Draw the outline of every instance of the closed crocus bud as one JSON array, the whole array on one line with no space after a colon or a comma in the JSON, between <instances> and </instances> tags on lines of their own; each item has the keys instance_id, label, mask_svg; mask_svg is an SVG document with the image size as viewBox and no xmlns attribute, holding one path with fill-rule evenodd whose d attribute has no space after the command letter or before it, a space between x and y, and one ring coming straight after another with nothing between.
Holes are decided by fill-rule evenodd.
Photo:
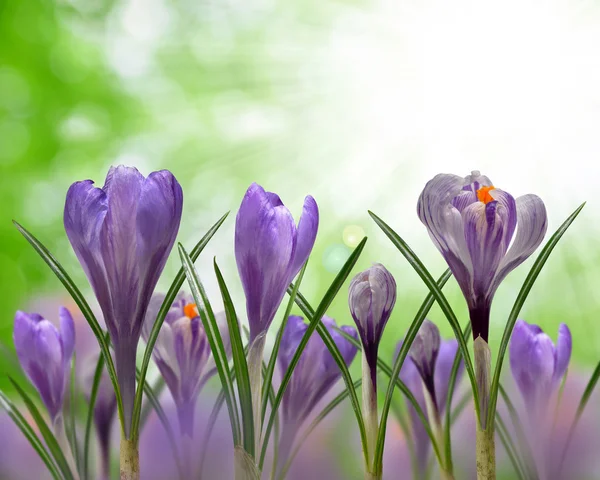
<instances>
[{"instance_id":1,"label":"closed crocus bud","mask_svg":"<svg viewBox=\"0 0 600 480\"><path fill-rule=\"evenodd\" d=\"M436 398L434 380L434 373L440 347L441 340L438 327L431 321L425 319L410 347L409 354L434 402Z\"/></svg>"},{"instance_id":2,"label":"closed crocus bud","mask_svg":"<svg viewBox=\"0 0 600 480\"><path fill-rule=\"evenodd\" d=\"M308 258L315 242L318 227L319 217L317 204L310 195L305 198L302 216L296 226L291 213L276 193L266 192L259 184L253 183L248 189L243 199L236 218L235 237L235 256L246 298L247 313L250 329L251 342L268 329L285 294L287 288Z\"/></svg>"},{"instance_id":3,"label":"closed crocus bud","mask_svg":"<svg viewBox=\"0 0 600 480\"><path fill-rule=\"evenodd\" d=\"M170 253L178 231L182 212L183 196L181 187L173 175L167 170L156 171L145 177L135 168L123 166L110 167L103 188L97 188L91 180L76 182L68 189L64 213L64 226L70 242L90 282L102 311L115 351L115 361L119 386L123 404L126 437L129 437L135 392L136 372L135 368L136 352L143 323L150 299Z\"/></svg>"},{"instance_id":4,"label":"closed crocus bud","mask_svg":"<svg viewBox=\"0 0 600 480\"><path fill-rule=\"evenodd\" d=\"M378 346L385 326L390 316L396 300L396 282L390 272L381 264L375 263L372 267L358 274L352 281L349 288L349 305L352 316L357 326L366 360L375 375Z\"/></svg>"},{"instance_id":5,"label":"closed crocus bud","mask_svg":"<svg viewBox=\"0 0 600 480\"><path fill-rule=\"evenodd\" d=\"M65 307L59 308L60 330L55 327L52 323L36 313L29 314L18 310L15 317L13 337L16 350L20 364L30 380L38 391L48 411L52 422L56 420L62 409L66 382L69 374L71 358L73 354L75 337L73 320L71 315Z\"/></svg>"},{"instance_id":6,"label":"closed crocus bud","mask_svg":"<svg viewBox=\"0 0 600 480\"><path fill-rule=\"evenodd\" d=\"M564 324L560 324L556 346L548 335L543 332L539 326L518 319L515 325L509 347L509 355L512 374L528 409L532 412L542 415L566 371L569 363L572 347L572 340L569 328Z\"/></svg>"}]
</instances>

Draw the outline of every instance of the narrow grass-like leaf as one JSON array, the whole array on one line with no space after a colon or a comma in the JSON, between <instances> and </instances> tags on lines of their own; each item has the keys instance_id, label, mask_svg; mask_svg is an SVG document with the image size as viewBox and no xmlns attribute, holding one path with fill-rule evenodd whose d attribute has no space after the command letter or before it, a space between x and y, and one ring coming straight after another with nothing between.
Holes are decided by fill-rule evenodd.
<instances>
[{"instance_id":1,"label":"narrow grass-like leaf","mask_svg":"<svg viewBox=\"0 0 600 480\"><path fill-rule=\"evenodd\" d=\"M272 381L282 337L289 317L300 285L307 267L308 261L307 260L300 271L295 284L287 289L290 297L275 341L267 367L263 388L262 417L262 422L264 422L267 408L268 398L266 394L269 388L272 388Z\"/></svg>"},{"instance_id":2,"label":"narrow grass-like leaf","mask_svg":"<svg viewBox=\"0 0 600 480\"><path fill-rule=\"evenodd\" d=\"M479 420L479 396L473 363L468 348L467 343L462 334L462 330L456 316L441 289L434 279L417 256L403 239L381 219L372 212L368 211L370 215L377 224L402 254L427 286L449 322L456 338L465 363L465 369L469 377L474 397L478 420ZM378 465L381 466L381 461L383 453L383 440L380 433L380 438L381 444L378 459ZM406 350L410 347L410 343L412 343L412 338L410 338ZM414 321L411 328L415 323Z\"/></svg>"},{"instance_id":3,"label":"narrow grass-like leaf","mask_svg":"<svg viewBox=\"0 0 600 480\"><path fill-rule=\"evenodd\" d=\"M139 425L139 430L142 431L147 420L152 410L152 406L149 402L145 402L142 406ZM162 392L166 386L166 383L163 376L159 375L152 387L152 390L157 398L159 398Z\"/></svg>"},{"instance_id":4,"label":"narrow grass-like leaf","mask_svg":"<svg viewBox=\"0 0 600 480\"><path fill-rule=\"evenodd\" d=\"M228 362L226 353L210 303L191 259L181 244L179 244L179 251L182 261L185 273L208 339L221 382L224 390L232 429L233 441L235 446L241 446L241 436L239 414L235 393L231 377L229 373Z\"/></svg>"},{"instance_id":5,"label":"narrow grass-like leaf","mask_svg":"<svg viewBox=\"0 0 600 480\"><path fill-rule=\"evenodd\" d=\"M10 377L8 377L11 383L18 393L27 408L38 428L48 448L48 450L54 459L64 478L68 480L73 480L74 478L65 456L57 440L45 421L35 404L26 392Z\"/></svg>"},{"instance_id":6,"label":"narrow grass-like leaf","mask_svg":"<svg viewBox=\"0 0 600 480\"><path fill-rule=\"evenodd\" d=\"M305 441L320 423L339 405L349 396L349 389L344 389L341 393L336 396L315 418L295 443L295 447L284 465L281 472L278 477L278 480L284 480L287 473L292 463ZM353 382L352 389L356 391L362 385L362 379Z\"/></svg>"},{"instance_id":7,"label":"narrow grass-like leaf","mask_svg":"<svg viewBox=\"0 0 600 480\"><path fill-rule=\"evenodd\" d=\"M77 410L76 399L76 391L75 387L76 381L75 371L76 361L76 352L75 352L72 359L69 392L69 422L66 426L66 432L77 470L78 475L81 476L81 461L79 452L79 448L76 429L76 414Z\"/></svg>"},{"instance_id":8,"label":"narrow grass-like leaf","mask_svg":"<svg viewBox=\"0 0 600 480\"><path fill-rule=\"evenodd\" d=\"M488 415L488 421L491 426L496 410L498 393L503 362L514 327L521 309L533 286L538 276L553 250L567 230L586 204L583 203L570 215L556 231L548 241L538 255L527 276L519 292L508 318L498 351L496 364L490 390L490 399Z\"/></svg>"},{"instance_id":9,"label":"narrow grass-like leaf","mask_svg":"<svg viewBox=\"0 0 600 480\"><path fill-rule=\"evenodd\" d=\"M412 393L404 383L399 378L396 374L394 382L389 382L401 391L414 408L428 435L432 443L435 452L438 459L440 458L440 453L437 447L437 443L433 431L430 426L426 416L418 402ZM314 311L308 302L302 294L298 291L296 299L297 304L306 316L311 317L314 315ZM354 345L360 351L362 351L362 343L342 330L338 328L335 330L348 341ZM378 357L377 362L378 367L388 378L392 379L392 368L384 361ZM389 406L388 411L389 414Z\"/></svg>"},{"instance_id":10,"label":"narrow grass-like leaf","mask_svg":"<svg viewBox=\"0 0 600 480\"><path fill-rule=\"evenodd\" d=\"M515 446L510 437L509 433L500 416L496 415L496 421L497 433L514 468L517 475L520 480L525 480L527 477L523 470L523 466L519 460L518 453Z\"/></svg>"},{"instance_id":11,"label":"narrow grass-like leaf","mask_svg":"<svg viewBox=\"0 0 600 480\"><path fill-rule=\"evenodd\" d=\"M444 444L445 452L444 457L446 464L446 471L452 473L453 471L452 447L451 442L452 405L453 397L457 376L462 359L461 350L457 350L453 364L449 380L447 397L446 402L446 409L444 433ZM471 324L469 320L463 332L463 337L467 340L471 334Z\"/></svg>"},{"instance_id":12,"label":"narrow grass-like leaf","mask_svg":"<svg viewBox=\"0 0 600 480\"><path fill-rule=\"evenodd\" d=\"M311 317L309 325L299 344L297 349L289 364L288 368L282 379L270 416L265 433L264 440L259 463L259 470L263 467L269 437L278 412L279 407L294 370L308 342L310 336L321 322L322 315L324 315L347 278L363 250L367 239L365 236L349 257L342 268L336 276L317 308L313 317ZM364 424L361 433L361 438L364 442Z\"/></svg>"},{"instance_id":13,"label":"narrow grass-like leaf","mask_svg":"<svg viewBox=\"0 0 600 480\"><path fill-rule=\"evenodd\" d=\"M109 345L105 338L103 330L94 315L89 305L79 290L61 265L58 261L41 242L16 221L13 221L14 225L47 264L64 286L69 293L90 326L100 347L116 395L121 427L124 426L123 406L117 379L117 375L114 363L110 354Z\"/></svg>"},{"instance_id":14,"label":"narrow grass-like leaf","mask_svg":"<svg viewBox=\"0 0 600 480\"><path fill-rule=\"evenodd\" d=\"M89 478L89 467L90 445L92 425L94 416L94 411L99 387L104 367L104 359L102 355L100 355L97 362L94 374L88 407L84 438L83 465L82 471L84 480Z\"/></svg>"},{"instance_id":15,"label":"narrow grass-like leaf","mask_svg":"<svg viewBox=\"0 0 600 480\"><path fill-rule=\"evenodd\" d=\"M156 342L161 328L166 316L186 277L183 266L177 274L167 293L159 311L155 322L149 335L140 369L140 380L145 382L145 380L152 355L152 351ZM198 257L228 216L229 212L227 212L214 224L192 250L189 256L192 262L195 262ZM136 435L139 430L143 392L139 388L135 395L131 435Z\"/></svg>"},{"instance_id":16,"label":"narrow grass-like leaf","mask_svg":"<svg viewBox=\"0 0 600 480\"><path fill-rule=\"evenodd\" d=\"M255 448L254 443L255 434L254 429L252 395L247 362L239 327L237 315L230 295L221 272L217 264L215 258L214 263L214 268L221 293L224 305L231 343L234 370L237 380L238 391L242 417L244 449L253 457Z\"/></svg>"},{"instance_id":17,"label":"narrow grass-like leaf","mask_svg":"<svg viewBox=\"0 0 600 480\"><path fill-rule=\"evenodd\" d=\"M4 393L0 391L0 405L8 414L15 424L23 434L37 453L48 469L48 470L56 480L62 480L63 478L54 460L50 455L41 441L37 436L33 429L20 412Z\"/></svg>"},{"instance_id":18,"label":"narrow grass-like leaf","mask_svg":"<svg viewBox=\"0 0 600 480\"><path fill-rule=\"evenodd\" d=\"M517 456L520 451L522 455L522 464L524 473L531 478L539 478L533 455L525 432L523 428L523 424L513 403L501 384L500 385L500 391L508 410L512 425L515 431L519 448L516 452Z\"/></svg>"},{"instance_id":19,"label":"narrow grass-like leaf","mask_svg":"<svg viewBox=\"0 0 600 480\"><path fill-rule=\"evenodd\" d=\"M585 389L577 409L575 417L571 425L565 445L562 454L561 462L559 468L562 468L574 433L589 400L600 378L600 361L596 367Z\"/></svg>"}]
</instances>

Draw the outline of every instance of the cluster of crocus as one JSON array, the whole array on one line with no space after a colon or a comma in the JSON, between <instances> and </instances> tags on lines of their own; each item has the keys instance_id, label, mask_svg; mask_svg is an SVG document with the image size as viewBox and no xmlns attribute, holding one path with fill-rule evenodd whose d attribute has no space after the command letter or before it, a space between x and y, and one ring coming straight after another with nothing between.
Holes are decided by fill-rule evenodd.
<instances>
[{"instance_id":1,"label":"cluster of crocus","mask_svg":"<svg viewBox=\"0 0 600 480\"><path fill-rule=\"evenodd\" d=\"M67 194L63 220L67 235L98 300L113 350L117 391L106 374L101 375L93 414L103 459L103 476L109 477L110 428L117 409L122 407L121 479L139 479L138 444L139 428L141 389L136 398L136 354L140 335L148 342L140 377L142 382L151 353L175 404L181 434L178 441L187 449L183 477L196 477L189 454L194 432L196 403L205 384L218 370L227 398L233 435L236 478L259 478L277 406L273 404L268 431L262 436L263 418L268 406L260 397L270 384L262 385L263 353L266 335L289 287L308 260L316 238L320 215L314 198L306 196L298 223L278 196L254 183L248 188L237 213L235 229L235 256L246 302L250 341L244 346L227 290L215 266L227 313L213 317L201 285L183 248L184 270L196 299L199 291L207 305L196 305L191 296L181 292L169 307L162 325L158 316L167 296L153 293L179 231L184 195L175 177L165 169L145 177L132 167L110 168L103 188L96 188L91 180L73 183ZM362 345L362 420L353 388L349 391L361 428L367 479L381 480L385 423L395 384L399 383L409 400L415 477L425 477L429 448L428 424L438 453L442 477L453 478L451 457L446 457L441 417L448 403L449 384L460 379L464 365L457 363L458 341L441 339L439 328L420 312L415 321L423 321L401 365L399 358L392 371L401 377L390 383L380 426L377 399L378 348L396 301L396 280L383 265L376 263L353 278L348 291L349 310L357 328L339 327L331 317L323 316L332 297L328 292L308 325L302 317L292 315L285 319L264 377L270 380L277 360L283 379L275 401L281 401L282 432L274 477L283 478L293 457L300 431L342 375L349 386L352 380L348 368ZM489 323L492 299L503 278L532 254L544 237L548 223L544 204L535 194L516 198L492 185L488 178L475 171L466 177L440 174L427 183L418 201L418 215L449 266L467 301L474 340L478 423L478 476L487 479L495 478L494 427L485 424L490 377ZM538 471L544 479L561 472L561 462L553 463L542 439L553 432L545 426L551 400L566 372L571 355L571 336L567 326L561 325L556 346L540 328L518 320L510 344L510 367L527 409ZM66 308L60 308L60 330L39 314L16 313L13 339L21 365L41 397L59 436L64 439L61 411L75 343L74 319ZM356 250L331 286L339 289L362 250ZM84 390L89 399L93 376L88 375ZM100 342L113 375L108 347ZM241 418L236 418L236 394L240 401ZM463 348L471 380L474 370ZM320 335L307 336L318 326ZM232 371L240 388L233 388ZM234 358L233 371L228 365L229 356ZM418 410L426 411L424 425ZM219 347L214 357L210 345ZM459 368L451 377L454 364Z\"/></svg>"}]
</instances>

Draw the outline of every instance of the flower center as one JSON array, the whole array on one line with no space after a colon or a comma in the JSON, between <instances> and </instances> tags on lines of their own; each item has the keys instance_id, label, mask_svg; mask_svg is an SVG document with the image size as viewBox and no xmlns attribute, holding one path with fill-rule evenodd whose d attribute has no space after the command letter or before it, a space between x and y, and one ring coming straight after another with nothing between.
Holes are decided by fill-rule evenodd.
<instances>
[{"instance_id":1,"label":"flower center","mask_svg":"<svg viewBox=\"0 0 600 480\"><path fill-rule=\"evenodd\" d=\"M495 189L496 188L492 185L488 186L485 186L481 188L476 191L477 195L479 201L484 203L485 204L490 203L488 202L494 201L494 198L490 195L490 191Z\"/></svg>"},{"instance_id":2,"label":"flower center","mask_svg":"<svg viewBox=\"0 0 600 480\"><path fill-rule=\"evenodd\" d=\"M185 305L183 311L184 311L184 315L190 319L192 319L198 316L198 312L197 307L195 304L191 303Z\"/></svg>"}]
</instances>

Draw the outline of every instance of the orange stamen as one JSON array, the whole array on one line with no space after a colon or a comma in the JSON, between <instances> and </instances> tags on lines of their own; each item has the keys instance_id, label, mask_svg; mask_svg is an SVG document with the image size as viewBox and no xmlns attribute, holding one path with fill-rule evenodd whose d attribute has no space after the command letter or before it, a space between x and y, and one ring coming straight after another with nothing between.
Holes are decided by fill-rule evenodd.
<instances>
[{"instance_id":1,"label":"orange stamen","mask_svg":"<svg viewBox=\"0 0 600 480\"><path fill-rule=\"evenodd\" d=\"M488 202L494 201L494 198L490 195L490 191L495 189L496 188L493 185L489 186L485 186L481 188L476 191L477 195L479 201L484 203L485 204L490 203Z\"/></svg>"},{"instance_id":2,"label":"orange stamen","mask_svg":"<svg viewBox=\"0 0 600 480\"><path fill-rule=\"evenodd\" d=\"M191 303L184 306L184 315L189 318L192 319L198 316L198 311L196 305Z\"/></svg>"}]
</instances>

